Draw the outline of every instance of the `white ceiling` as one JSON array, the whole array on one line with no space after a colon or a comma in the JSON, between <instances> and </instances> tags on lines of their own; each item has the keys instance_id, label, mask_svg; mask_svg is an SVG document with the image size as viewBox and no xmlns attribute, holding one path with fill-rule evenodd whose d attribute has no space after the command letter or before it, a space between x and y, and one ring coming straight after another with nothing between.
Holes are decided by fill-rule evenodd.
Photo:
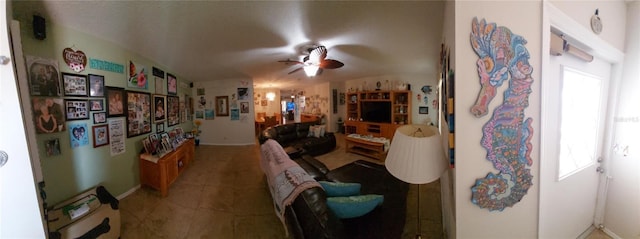
<instances>
[{"instance_id":1,"label":"white ceiling","mask_svg":"<svg viewBox=\"0 0 640 239\"><path fill-rule=\"evenodd\" d=\"M422 76L435 75L441 39L443 11L443 1L384 2L344 1L250 1L14 1L13 6L15 18L30 19L31 15L38 14L46 18L47 24L53 23L81 31L115 43L126 49L156 61L168 68L163 70L195 82L225 79L253 79L256 88L291 88L301 85L385 75L415 75ZM342 61L346 65L340 69L324 70L322 74L311 79L307 78L302 71L288 75L296 66L287 65L276 61L288 59L301 59L304 46L310 43L324 45L329 49L327 58Z\"/></svg>"}]
</instances>

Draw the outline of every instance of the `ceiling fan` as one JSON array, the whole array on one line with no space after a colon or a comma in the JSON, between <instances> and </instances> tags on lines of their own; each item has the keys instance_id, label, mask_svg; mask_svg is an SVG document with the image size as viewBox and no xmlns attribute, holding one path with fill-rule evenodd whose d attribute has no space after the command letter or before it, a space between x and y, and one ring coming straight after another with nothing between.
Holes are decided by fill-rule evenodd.
<instances>
[{"instance_id":1,"label":"ceiling fan","mask_svg":"<svg viewBox=\"0 0 640 239\"><path fill-rule=\"evenodd\" d=\"M302 61L297 61L288 59L277 61L279 62L283 62L287 64L301 64L302 66L288 73L288 74L292 74L299 71L304 69L305 73L310 77L321 74L323 69L335 69L344 66L344 63L336 60L330 59L326 59L327 53L326 47L322 46L315 46L307 49L310 55L305 56Z\"/></svg>"}]
</instances>

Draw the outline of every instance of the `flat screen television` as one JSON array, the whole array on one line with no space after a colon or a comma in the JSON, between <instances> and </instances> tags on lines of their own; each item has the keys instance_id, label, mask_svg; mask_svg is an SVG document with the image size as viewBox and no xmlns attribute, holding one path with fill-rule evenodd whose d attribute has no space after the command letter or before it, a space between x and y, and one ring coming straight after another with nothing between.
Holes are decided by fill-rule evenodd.
<instances>
[{"instance_id":1,"label":"flat screen television","mask_svg":"<svg viewBox=\"0 0 640 239\"><path fill-rule=\"evenodd\" d=\"M361 102L361 116L363 120L367 122L386 123L392 123L391 114L391 102Z\"/></svg>"}]
</instances>

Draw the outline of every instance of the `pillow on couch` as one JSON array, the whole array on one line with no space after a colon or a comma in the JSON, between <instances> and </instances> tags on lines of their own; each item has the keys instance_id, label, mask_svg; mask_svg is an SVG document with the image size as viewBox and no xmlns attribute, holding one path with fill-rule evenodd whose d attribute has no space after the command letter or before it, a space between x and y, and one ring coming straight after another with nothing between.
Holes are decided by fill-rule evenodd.
<instances>
[{"instance_id":1,"label":"pillow on couch","mask_svg":"<svg viewBox=\"0 0 640 239\"><path fill-rule=\"evenodd\" d=\"M324 125L315 125L309 127L309 132L308 137L315 137L317 138L324 137L325 133L325 130L326 126Z\"/></svg>"},{"instance_id":2,"label":"pillow on couch","mask_svg":"<svg viewBox=\"0 0 640 239\"><path fill-rule=\"evenodd\" d=\"M308 137L314 137L319 138L320 136L320 129L318 125L313 125L315 126L310 126L309 129L309 133Z\"/></svg>"},{"instance_id":3,"label":"pillow on couch","mask_svg":"<svg viewBox=\"0 0 640 239\"><path fill-rule=\"evenodd\" d=\"M322 186L326 193L328 197L339 197L352 196L356 196L360 194L361 184L357 183L347 183L337 182L319 181L320 185Z\"/></svg>"},{"instance_id":4,"label":"pillow on couch","mask_svg":"<svg viewBox=\"0 0 640 239\"><path fill-rule=\"evenodd\" d=\"M375 209L379 205L381 205L384 199L384 195L377 195L372 194L368 195L355 196L343 197L327 197L327 205L338 218L353 218L362 216L370 212Z\"/></svg>"}]
</instances>

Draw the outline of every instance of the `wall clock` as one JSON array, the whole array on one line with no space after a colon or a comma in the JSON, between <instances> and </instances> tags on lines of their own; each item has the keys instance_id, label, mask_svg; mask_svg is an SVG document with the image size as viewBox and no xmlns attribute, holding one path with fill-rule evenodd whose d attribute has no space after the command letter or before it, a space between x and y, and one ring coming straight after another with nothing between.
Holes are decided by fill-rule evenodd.
<instances>
[{"instance_id":1,"label":"wall clock","mask_svg":"<svg viewBox=\"0 0 640 239\"><path fill-rule=\"evenodd\" d=\"M603 28L601 20L598 14L598 9L596 9L595 13L591 18L591 27L593 32L597 34L600 34Z\"/></svg>"}]
</instances>

